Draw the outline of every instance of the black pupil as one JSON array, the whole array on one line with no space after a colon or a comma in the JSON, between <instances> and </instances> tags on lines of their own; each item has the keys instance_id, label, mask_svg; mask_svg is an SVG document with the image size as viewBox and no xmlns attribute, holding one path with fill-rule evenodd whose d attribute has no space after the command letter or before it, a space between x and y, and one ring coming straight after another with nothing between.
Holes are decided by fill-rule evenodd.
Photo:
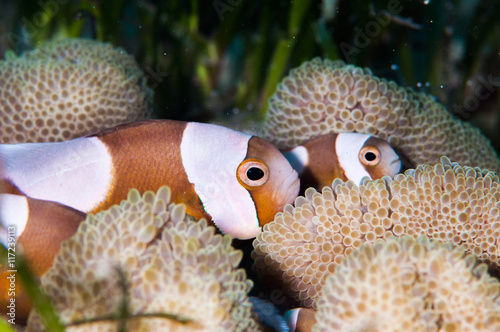
<instances>
[{"instance_id":1,"label":"black pupil","mask_svg":"<svg viewBox=\"0 0 500 332\"><path fill-rule=\"evenodd\" d=\"M371 152L367 152L365 155L365 159L368 161L373 161L377 159L375 158L377 158L375 153Z\"/></svg>"},{"instance_id":2,"label":"black pupil","mask_svg":"<svg viewBox=\"0 0 500 332\"><path fill-rule=\"evenodd\" d=\"M255 167L252 167L247 170L247 176L250 180L255 181L260 180L264 175L264 171L259 168Z\"/></svg>"}]
</instances>

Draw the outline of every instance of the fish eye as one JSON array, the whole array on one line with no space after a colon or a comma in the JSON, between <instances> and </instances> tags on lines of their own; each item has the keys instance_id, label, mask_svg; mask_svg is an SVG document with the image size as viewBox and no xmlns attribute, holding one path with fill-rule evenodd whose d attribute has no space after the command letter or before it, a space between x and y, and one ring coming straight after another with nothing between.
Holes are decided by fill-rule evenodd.
<instances>
[{"instance_id":1,"label":"fish eye","mask_svg":"<svg viewBox=\"0 0 500 332\"><path fill-rule=\"evenodd\" d=\"M359 158L362 164L366 165L367 166L374 166L378 164L380 162L381 158L381 154L378 148L373 146L367 146L362 148L359 154Z\"/></svg>"},{"instance_id":2,"label":"fish eye","mask_svg":"<svg viewBox=\"0 0 500 332\"><path fill-rule=\"evenodd\" d=\"M260 168L256 167L252 167L248 169L246 174L248 179L252 181L257 181L263 178L265 174L264 171Z\"/></svg>"},{"instance_id":3,"label":"fish eye","mask_svg":"<svg viewBox=\"0 0 500 332\"><path fill-rule=\"evenodd\" d=\"M238 178L240 182L244 185L251 187L255 187L260 186L267 182L269 175L269 171L266 165L262 162L258 160L254 159L250 159L242 162L238 168L237 173Z\"/></svg>"}]
</instances>

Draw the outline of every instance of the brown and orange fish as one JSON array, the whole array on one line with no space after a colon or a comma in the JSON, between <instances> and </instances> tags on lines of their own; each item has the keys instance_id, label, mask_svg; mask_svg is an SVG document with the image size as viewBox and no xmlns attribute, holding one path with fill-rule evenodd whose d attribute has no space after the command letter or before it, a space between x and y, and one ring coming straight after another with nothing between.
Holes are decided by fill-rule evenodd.
<instances>
[{"instance_id":1,"label":"brown and orange fish","mask_svg":"<svg viewBox=\"0 0 500 332\"><path fill-rule=\"evenodd\" d=\"M387 142L369 135L357 133L340 133L323 135L312 139L284 153L292 166L299 174L302 192L309 187L313 187L320 191L324 186L331 186L333 181L338 178L345 181L352 180L355 184L360 185L364 177L375 180L387 175L392 177L401 171L402 163L398 155Z\"/></svg>"}]
</instances>

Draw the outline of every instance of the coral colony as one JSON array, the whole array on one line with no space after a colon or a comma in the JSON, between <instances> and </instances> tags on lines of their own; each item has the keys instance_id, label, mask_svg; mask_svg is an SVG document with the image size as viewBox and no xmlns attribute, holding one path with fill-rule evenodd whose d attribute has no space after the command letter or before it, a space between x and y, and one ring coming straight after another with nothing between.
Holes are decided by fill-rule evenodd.
<instances>
[{"instance_id":1,"label":"coral colony","mask_svg":"<svg viewBox=\"0 0 500 332\"><path fill-rule=\"evenodd\" d=\"M146 78L134 59L122 50L101 42L82 39L69 39L61 41L46 43L32 51L25 52L22 56L9 58L0 62L0 106L1 112L0 143L45 142L61 141L81 136L123 123L149 118L152 112L152 91L146 86Z\"/></svg>"},{"instance_id":2,"label":"coral colony","mask_svg":"<svg viewBox=\"0 0 500 332\"><path fill-rule=\"evenodd\" d=\"M329 133L348 132L357 132L372 135L388 142L410 160L413 165L437 163L443 155L462 165L471 165L499 172L500 163L488 139L482 135L478 129L469 124L456 119L444 106L435 101L433 97L424 93L417 93L413 89L399 86L392 81L374 76L369 69L348 65L341 61L333 61L316 58L292 70L288 76L283 79L270 99L265 123L260 135L282 149L288 149L300 144L308 139Z\"/></svg>"},{"instance_id":3,"label":"coral colony","mask_svg":"<svg viewBox=\"0 0 500 332\"><path fill-rule=\"evenodd\" d=\"M347 257L338 267L335 273L327 278L322 296L318 301L317 324L313 331L333 331L337 330L366 331L415 331L419 330L436 331L438 326L442 331L498 331L500 324L498 317L498 307L499 285L498 280L490 277L486 271L486 266L477 263L473 256L465 254L463 249L422 236L416 239L390 237L385 243L381 241L371 246L364 246Z\"/></svg>"},{"instance_id":4,"label":"coral colony","mask_svg":"<svg viewBox=\"0 0 500 332\"><path fill-rule=\"evenodd\" d=\"M175 123L163 119L109 129L110 127L151 117L152 93L132 58L107 44L79 39L47 43L21 57L0 62L0 161L5 165L0 184L0 216L2 217L3 242L10 249L1 269L1 309L7 321L27 320L26 332L47 330L43 312L17 310L23 289L15 281L15 258L10 257L11 244L22 247L23 230L39 229L31 242L36 252L44 253L43 236L57 234L56 249L49 255L44 270L38 269L40 286L50 299L66 331L264 331L266 323L282 331L500 331L500 281L492 276L500 272L500 160L489 142L476 128L455 118L430 96L373 75L369 69L316 58L294 69L277 86L259 133L264 139L208 125ZM39 197L29 197L36 183L48 181L42 192L50 196L50 178L36 179L36 160L29 162L16 151L21 147L28 154L43 146L44 153L34 154L49 161L50 156L62 158L48 168L51 177L66 179L58 182L57 189L73 183L67 171L77 168L64 158L77 158L82 147L92 143L95 148L88 151L94 162L108 161L111 166L98 174L130 180L134 149L117 150L127 139L138 138L138 130L151 134L137 150L157 160L165 151L158 151L159 138L167 140L165 147L178 154L177 162L162 162L153 170L133 173L133 181L110 185L107 191L126 183L121 195L109 205L94 210L72 196L69 199L75 205L61 204ZM243 251L234 248L233 235L240 234L242 222L220 226L214 216L240 216L251 221L253 271L258 275L250 280L241 265ZM315 175L327 182L304 189L300 196L297 175L289 163L295 164L300 177L302 168L314 163L326 148L336 161L327 170L316 166ZM263 290L262 293L278 289L287 299L271 310L275 323L267 322L258 300L250 300L251 288ZM155 178L159 170L175 167L172 183L155 182L155 188L140 187ZM28 266L40 266L33 251L26 250ZM34 145L9 145L4 143L61 142L29 148ZM70 139L104 130L105 133L65 142ZM258 189L269 181L271 190L259 193ZM94 177L86 183L104 185ZM188 152L181 146L196 143ZM234 145L231 150L224 149L225 143ZM290 159L288 162L273 144Z\"/></svg>"},{"instance_id":5,"label":"coral colony","mask_svg":"<svg viewBox=\"0 0 500 332\"><path fill-rule=\"evenodd\" d=\"M230 236L217 234L214 226L208 226L204 219L196 222L187 217L184 205L171 203L171 193L169 187L162 187L157 193L147 192L142 195L134 189L122 204L96 215L89 215L72 238L64 242L52 268L42 277L41 284L53 300L64 323L71 323L88 319L113 317L124 298L117 271L123 270L126 279L130 303L129 314L135 318L126 323L129 331L152 331L156 330L181 331L191 330L216 331L258 331L247 294L253 283L246 278L244 270L237 268L242 256L242 252L232 248ZM117 329L118 321L105 320L73 327L67 331L86 331L90 329L100 331ZM30 318L28 330L39 331L43 328L37 316ZM153 314L166 313L176 315L171 320Z\"/></svg>"},{"instance_id":6,"label":"coral colony","mask_svg":"<svg viewBox=\"0 0 500 332\"><path fill-rule=\"evenodd\" d=\"M334 181L333 186L324 188L319 192L311 188L307 190L304 197L299 197L295 202L295 207L288 206L283 213L277 215L273 223L267 224L254 242L255 250L253 254L256 267L264 275L276 278L285 285L285 289L304 306L314 307L324 285L326 277L336 271L337 266L365 243L372 243L392 237L410 236L414 238L421 235L458 246L473 254L496 269L500 266L500 258L495 239L500 237L499 209L500 205L499 180L495 173L461 166L443 157L442 163L431 166L421 165L416 169L397 175L392 179L387 177L374 181L366 181L358 187L352 182Z\"/></svg>"}]
</instances>

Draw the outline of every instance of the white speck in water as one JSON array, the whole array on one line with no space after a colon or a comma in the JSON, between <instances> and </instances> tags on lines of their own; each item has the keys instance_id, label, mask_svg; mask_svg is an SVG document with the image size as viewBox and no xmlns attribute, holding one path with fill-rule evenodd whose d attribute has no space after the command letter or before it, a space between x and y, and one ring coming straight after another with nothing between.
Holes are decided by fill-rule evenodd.
<instances>
[{"instance_id":1,"label":"white speck in water","mask_svg":"<svg viewBox=\"0 0 500 332\"><path fill-rule=\"evenodd\" d=\"M167 52L165 52L162 54L166 56L167 54Z\"/></svg>"},{"instance_id":2,"label":"white speck in water","mask_svg":"<svg viewBox=\"0 0 500 332\"><path fill-rule=\"evenodd\" d=\"M139 25L138 28L141 29L142 29L142 25Z\"/></svg>"},{"instance_id":3,"label":"white speck in water","mask_svg":"<svg viewBox=\"0 0 500 332\"><path fill-rule=\"evenodd\" d=\"M440 88L443 89L444 87L444 85L440 85Z\"/></svg>"},{"instance_id":4,"label":"white speck in water","mask_svg":"<svg viewBox=\"0 0 500 332\"><path fill-rule=\"evenodd\" d=\"M430 0L424 0L423 3L424 5L428 5L430 2Z\"/></svg>"},{"instance_id":5,"label":"white speck in water","mask_svg":"<svg viewBox=\"0 0 500 332\"><path fill-rule=\"evenodd\" d=\"M417 87L421 88L422 87L422 83L420 82L419 82L415 85L417 85Z\"/></svg>"},{"instance_id":6,"label":"white speck in water","mask_svg":"<svg viewBox=\"0 0 500 332\"><path fill-rule=\"evenodd\" d=\"M391 70L398 70L398 65L394 64L391 65Z\"/></svg>"},{"instance_id":7,"label":"white speck in water","mask_svg":"<svg viewBox=\"0 0 500 332\"><path fill-rule=\"evenodd\" d=\"M430 87L431 83L430 82L426 82L425 85L426 87Z\"/></svg>"}]
</instances>

